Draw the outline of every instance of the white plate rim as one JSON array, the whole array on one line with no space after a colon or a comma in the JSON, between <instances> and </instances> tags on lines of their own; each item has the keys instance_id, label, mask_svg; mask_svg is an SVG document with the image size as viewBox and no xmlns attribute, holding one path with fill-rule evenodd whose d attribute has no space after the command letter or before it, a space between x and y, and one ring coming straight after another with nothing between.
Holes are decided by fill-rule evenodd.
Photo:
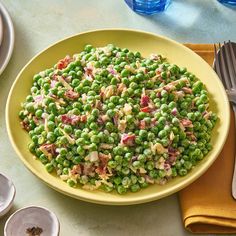
<instances>
[{"instance_id":1,"label":"white plate rim","mask_svg":"<svg viewBox=\"0 0 236 236\"><path fill-rule=\"evenodd\" d=\"M3 28L7 28L3 31L8 32L9 42L6 43L8 49L5 55L4 55L5 57L1 66L0 64L0 75L2 74L9 62L13 52L15 40L15 35L13 23L11 18L7 10L4 5L0 1L0 13L2 14ZM6 36L4 33L2 40L1 47L5 46L4 45L4 38L6 38Z\"/></svg>"}]
</instances>

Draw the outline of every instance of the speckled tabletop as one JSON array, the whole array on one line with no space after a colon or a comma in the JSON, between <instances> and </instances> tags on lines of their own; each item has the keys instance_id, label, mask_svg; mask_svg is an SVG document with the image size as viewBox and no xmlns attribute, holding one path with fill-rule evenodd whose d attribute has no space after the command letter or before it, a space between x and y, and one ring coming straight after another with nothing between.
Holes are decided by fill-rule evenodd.
<instances>
[{"instance_id":1,"label":"speckled tabletop","mask_svg":"<svg viewBox=\"0 0 236 236\"><path fill-rule=\"evenodd\" d=\"M4 72L0 77L0 99L1 103L0 110L0 171L5 173L14 181L17 191L14 207L4 218L0 219L0 235L2 235L5 222L12 212L20 208L30 205L38 205L46 207L55 212L61 223L61 236L92 235L114 235L131 235L142 236L147 235L172 236L191 235L183 228L177 193L161 200L141 205L127 206L102 206L79 201L65 196L49 188L27 170L16 155L8 139L5 121L5 106L10 87L19 71L35 54L56 41L68 36L84 31L101 28L108 28L117 27L139 29L167 36L180 42L203 43L210 43L222 41L229 39L236 42L236 9L226 7L214 0L174 0L166 12L149 17L138 15L131 11L122 0L45 0L1 0L8 10L14 22L16 38L15 47L11 61Z\"/></svg>"}]
</instances>

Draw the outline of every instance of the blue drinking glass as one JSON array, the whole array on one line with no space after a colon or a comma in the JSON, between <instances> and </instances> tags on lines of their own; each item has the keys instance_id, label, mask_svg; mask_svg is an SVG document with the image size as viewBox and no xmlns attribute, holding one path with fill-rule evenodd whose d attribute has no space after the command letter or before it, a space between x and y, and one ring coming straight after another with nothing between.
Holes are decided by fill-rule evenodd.
<instances>
[{"instance_id":1,"label":"blue drinking glass","mask_svg":"<svg viewBox=\"0 0 236 236\"><path fill-rule=\"evenodd\" d=\"M169 5L171 1L172 0L125 0L125 1L130 8L134 11L140 14L149 15L151 15L160 12L164 11Z\"/></svg>"},{"instance_id":2,"label":"blue drinking glass","mask_svg":"<svg viewBox=\"0 0 236 236\"><path fill-rule=\"evenodd\" d=\"M232 6L236 6L236 0L218 0L220 3L227 4Z\"/></svg>"}]
</instances>

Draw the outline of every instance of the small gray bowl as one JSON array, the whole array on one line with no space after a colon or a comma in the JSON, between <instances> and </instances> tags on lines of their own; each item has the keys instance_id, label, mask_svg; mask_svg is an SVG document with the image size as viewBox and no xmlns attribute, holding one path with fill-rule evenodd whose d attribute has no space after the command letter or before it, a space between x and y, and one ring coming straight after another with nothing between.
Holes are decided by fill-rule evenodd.
<instances>
[{"instance_id":1,"label":"small gray bowl","mask_svg":"<svg viewBox=\"0 0 236 236\"><path fill-rule=\"evenodd\" d=\"M10 209L12 207L15 196L16 191L13 182L4 175L1 172L0 174L0 217L4 216Z\"/></svg>"},{"instance_id":2,"label":"small gray bowl","mask_svg":"<svg viewBox=\"0 0 236 236\"><path fill-rule=\"evenodd\" d=\"M22 208L20 209L11 215L7 221L4 228L4 236L9 236L28 235L51 236L58 236L60 231L60 224L58 219L54 213L47 209L42 207L34 206L28 206L30 207Z\"/></svg>"}]
</instances>

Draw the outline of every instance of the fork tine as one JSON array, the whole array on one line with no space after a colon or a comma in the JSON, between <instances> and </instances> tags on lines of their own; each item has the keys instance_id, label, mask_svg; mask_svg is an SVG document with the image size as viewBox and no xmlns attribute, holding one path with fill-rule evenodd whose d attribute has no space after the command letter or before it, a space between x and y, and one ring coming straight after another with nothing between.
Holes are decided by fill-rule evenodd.
<instances>
[{"instance_id":1,"label":"fork tine","mask_svg":"<svg viewBox=\"0 0 236 236\"><path fill-rule=\"evenodd\" d=\"M236 75L236 57L232 44L232 43L229 39L229 43L228 41L231 56L232 60L232 65L234 66L232 66L234 73L235 77ZM235 79L236 81L236 76Z\"/></svg>"},{"instance_id":2,"label":"fork tine","mask_svg":"<svg viewBox=\"0 0 236 236\"><path fill-rule=\"evenodd\" d=\"M220 67L219 59L216 46L214 43L214 49L215 59L215 63L214 67L215 65L215 70L224 86L225 88L226 86L226 84L223 78Z\"/></svg>"},{"instance_id":3,"label":"fork tine","mask_svg":"<svg viewBox=\"0 0 236 236\"><path fill-rule=\"evenodd\" d=\"M230 41L227 43L224 42L225 53L226 59L226 67L228 71L229 77L230 80L233 88L236 89L236 74L234 68L234 60L236 61L234 56L234 52L231 51L234 51L230 48L232 48L231 42Z\"/></svg>"},{"instance_id":4,"label":"fork tine","mask_svg":"<svg viewBox=\"0 0 236 236\"><path fill-rule=\"evenodd\" d=\"M227 89L229 90L232 86L230 81L229 79L227 68L225 62L225 57L224 55L225 51L223 47L222 48L219 42L219 47L220 49L218 53L219 54L220 62L219 62L222 67L220 67L222 78L225 82L226 88Z\"/></svg>"}]
</instances>

